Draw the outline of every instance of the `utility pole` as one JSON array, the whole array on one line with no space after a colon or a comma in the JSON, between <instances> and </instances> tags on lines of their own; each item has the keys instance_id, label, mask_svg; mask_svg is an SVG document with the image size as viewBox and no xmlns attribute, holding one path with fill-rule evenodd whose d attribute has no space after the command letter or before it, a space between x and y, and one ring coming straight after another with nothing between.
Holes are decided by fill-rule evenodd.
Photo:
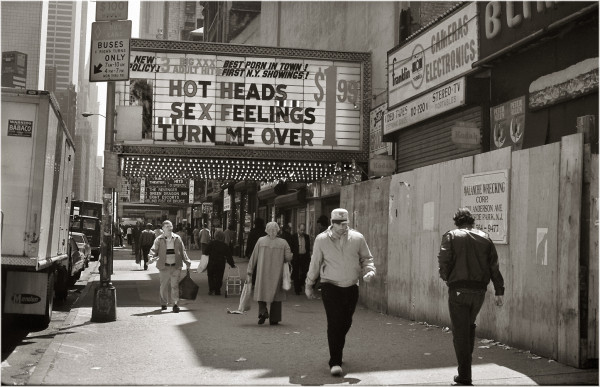
<instances>
[{"instance_id":1,"label":"utility pole","mask_svg":"<svg viewBox=\"0 0 600 387\"><path fill-rule=\"evenodd\" d=\"M113 150L115 127L115 81L129 81L130 45L132 22L127 20L128 10L128 1L96 1L96 22L92 23L91 36L90 82L107 82L106 115L104 161L103 194L103 227L102 250L99 270L100 274L100 285L95 289L93 303L91 322L107 322L116 320L116 290L111 281L111 276L113 272L113 219L115 199L114 191L117 186L117 174L119 167L118 156Z\"/></svg>"},{"instance_id":2,"label":"utility pole","mask_svg":"<svg viewBox=\"0 0 600 387\"><path fill-rule=\"evenodd\" d=\"M114 133L115 89L115 81L108 81L107 86L105 133L104 170L103 187L103 228L102 251L99 270L100 274L100 286L95 289L93 303L91 321L98 322L116 321L116 290L111 281L113 265L113 229L114 189L111 183L111 175L116 172L114 162L116 157L113 152Z\"/></svg>"}]
</instances>

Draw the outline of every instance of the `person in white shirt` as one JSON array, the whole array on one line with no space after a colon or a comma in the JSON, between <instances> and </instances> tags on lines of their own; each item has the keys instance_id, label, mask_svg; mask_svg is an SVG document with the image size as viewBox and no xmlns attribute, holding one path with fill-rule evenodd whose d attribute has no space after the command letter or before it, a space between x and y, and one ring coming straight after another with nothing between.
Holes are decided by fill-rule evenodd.
<instances>
[{"instance_id":1,"label":"person in white shirt","mask_svg":"<svg viewBox=\"0 0 600 387\"><path fill-rule=\"evenodd\" d=\"M321 287L321 294L327 318L327 333L330 356L329 363L331 374L335 376L341 376L343 372L341 368L346 335L352 324L352 319L359 296L358 285L361 275L365 282L370 282L375 275L376 271L372 255L362 234L357 231L348 228L348 211L342 208L332 210L331 216L331 226L316 237L313 248L313 252L305 283L305 293L308 299L314 299L314 284L320 275Z\"/></svg>"},{"instance_id":2,"label":"person in white shirt","mask_svg":"<svg viewBox=\"0 0 600 387\"><path fill-rule=\"evenodd\" d=\"M179 297L179 281L184 261L188 271L190 270L191 262L187 255L184 244L180 236L172 232L174 227L169 220L165 220L162 225L163 234L156 238L148 255L148 264L158 261L156 265L159 271L160 287L160 298L162 310L166 310L169 299L169 290L174 313L178 313L180 309L178 305Z\"/></svg>"}]
</instances>

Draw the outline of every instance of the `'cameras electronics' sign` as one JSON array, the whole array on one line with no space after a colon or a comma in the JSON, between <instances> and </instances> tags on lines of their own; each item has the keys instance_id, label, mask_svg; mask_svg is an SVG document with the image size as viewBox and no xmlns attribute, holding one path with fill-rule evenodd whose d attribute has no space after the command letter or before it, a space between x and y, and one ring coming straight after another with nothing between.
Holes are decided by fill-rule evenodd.
<instances>
[{"instance_id":1,"label":"'cameras electronics' sign","mask_svg":"<svg viewBox=\"0 0 600 387\"><path fill-rule=\"evenodd\" d=\"M464 74L472 68L472 64L479 59L478 44L477 3L470 3L425 31L403 46L388 52L388 104L390 109L426 91L430 90Z\"/></svg>"},{"instance_id":2,"label":"'cameras electronics' sign","mask_svg":"<svg viewBox=\"0 0 600 387\"><path fill-rule=\"evenodd\" d=\"M251 148L272 148L302 150L329 150L362 151L363 112L361 104L363 73L361 62L297 58L237 56L229 54L207 55L187 53L166 53L131 51L130 82L125 83L125 99L130 105L143 105L142 128L142 139L152 139L155 145L163 145L167 142L174 142L185 146L204 147L224 145Z\"/></svg>"}]
</instances>

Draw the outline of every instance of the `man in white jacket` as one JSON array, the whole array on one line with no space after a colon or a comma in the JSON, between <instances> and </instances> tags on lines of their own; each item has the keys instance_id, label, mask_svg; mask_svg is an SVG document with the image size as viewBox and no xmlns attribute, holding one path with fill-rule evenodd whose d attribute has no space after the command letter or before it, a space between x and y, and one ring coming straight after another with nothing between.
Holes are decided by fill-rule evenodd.
<instances>
[{"instance_id":1,"label":"man in white jacket","mask_svg":"<svg viewBox=\"0 0 600 387\"><path fill-rule=\"evenodd\" d=\"M172 232L173 226L169 220L163 221L163 234L155 239L148 255L149 260L149 264L158 261L156 266L159 271L161 309L166 311L169 300L169 292L173 307L173 313L179 313L180 309L178 305L179 297L179 280L184 262L189 272L191 261L187 255L184 244L180 236Z\"/></svg>"},{"instance_id":2,"label":"man in white jacket","mask_svg":"<svg viewBox=\"0 0 600 387\"><path fill-rule=\"evenodd\" d=\"M352 318L359 298L358 285L361 275L365 282L369 282L375 275L376 271L372 255L362 234L348 227L348 211L339 207L331 212L331 226L325 231L317 236L314 243L313 252L305 284L305 295L310 299L314 298L313 286L320 276L322 298L327 318L327 331L330 356L329 363L331 374L335 376L341 376L343 372L341 367L346 335L352 324Z\"/></svg>"}]
</instances>

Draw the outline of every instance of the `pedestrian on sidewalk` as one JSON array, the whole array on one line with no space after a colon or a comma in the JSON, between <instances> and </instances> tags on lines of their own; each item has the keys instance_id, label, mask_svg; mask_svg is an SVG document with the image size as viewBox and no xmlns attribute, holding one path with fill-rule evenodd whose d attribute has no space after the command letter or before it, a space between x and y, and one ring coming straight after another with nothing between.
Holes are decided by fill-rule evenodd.
<instances>
[{"instance_id":1,"label":"pedestrian on sidewalk","mask_svg":"<svg viewBox=\"0 0 600 387\"><path fill-rule=\"evenodd\" d=\"M149 253L149 264L157 260L156 266L159 271L160 287L160 298L162 310L166 310L169 302L169 289L170 291L170 296L173 306L173 312L177 313L181 310L178 305L179 297L179 281L184 261L189 272L192 261L188 257L181 237L173 232L173 225L169 220L165 220L162 225L163 234L156 238Z\"/></svg>"},{"instance_id":2,"label":"pedestrian on sidewalk","mask_svg":"<svg viewBox=\"0 0 600 387\"><path fill-rule=\"evenodd\" d=\"M193 230L192 235L193 233L193 238L194 248L196 249L200 249L199 234L200 230L198 227L198 225L196 225Z\"/></svg>"},{"instance_id":3,"label":"pedestrian on sidewalk","mask_svg":"<svg viewBox=\"0 0 600 387\"><path fill-rule=\"evenodd\" d=\"M292 274L292 278L296 295L301 295L302 287L304 285L310 262L310 238L305 232L305 224L301 223L298 228L297 233L293 234L292 238L292 242L290 246L293 254L292 267L293 267Z\"/></svg>"},{"instance_id":4,"label":"pedestrian on sidewalk","mask_svg":"<svg viewBox=\"0 0 600 387\"><path fill-rule=\"evenodd\" d=\"M229 246L224 241L225 237L224 232L219 230L215 234L215 239L208 244L205 254L209 256L207 268L207 274L209 286L209 295L221 295L221 290L225 268L225 264L228 263L231 268L236 268Z\"/></svg>"},{"instance_id":5,"label":"pedestrian on sidewalk","mask_svg":"<svg viewBox=\"0 0 600 387\"><path fill-rule=\"evenodd\" d=\"M358 284L361 276L365 282L370 282L376 273L372 255L363 235L357 231L348 228L348 210L341 208L332 210L330 227L316 237L313 248L313 252L305 284L305 293L308 299L314 299L314 285L319 275L321 283L321 295L327 318L327 334L330 357L329 364L331 374L335 376L341 376L343 372L341 367L346 336L352 324L352 319L359 296Z\"/></svg>"},{"instance_id":6,"label":"pedestrian on sidewalk","mask_svg":"<svg viewBox=\"0 0 600 387\"><path fill-rule=\"evenodd\" d=\"M211 234L207 224L205 223L204 223L202 228L199 233L200 242L201 248L201 253L202 255L206 255L205 250L207 247L211 239Z\"/></svg>"},{"instance_id":7,"label":"pedestrian on sidewalk","mask_svg":"<svg viewBox=\"0 0 600 387\"><path fill-rule=\"evenodd\" d=\"M126 230L127 243L131 246L133 245L133 230L132 226L128 226ZM133 253L133 247L132 249L132 255Z\"/></svg>"},{"instance_id":8,"label":"pedestrian on sidewalk","mask_svg":"<svg viewBox=\"0 0 600 387\"><path fill-rule=\"evenodd\" d=\"M504 281L499 269L498 256L493 242L485 232L473 228L475 221L468 208L459 208L454 215L453 219L457 229L449 231L443 235L440 250L438 256L440 278L445 281L449 289L449 310L452 326L453 342L458 365L458 375L454 376L454 385L472 385L472 377L471 366L475 339L476 319L484 301L487 286L491 278L495 291L495 303L498 307L503 305Z\"/></svg>"},{"instance_id":9,"label":"pedestrian on sidewalk","mask_svg":"<svg viewBox=\"0 0 600 387\"><path fill-rule=\"evenodd\" d=\"M144 263L144 270L148 270L148 255L150 250L153 245L155 239L156 239L154 231L152 229L153 225L150 223L146 223L146 229L142 231L140 238L140 245L143 259Z\"/></svg>"},{"instance_id":10,"label":"pedestrian on sidewalk","mask_svg":"<svg viewBox=\"0 0 600 387\"><path fill-rule=\"evenodd\" d=\"M253 296L254 300L258 302L258 324L263 324L268 317L270 325L277 325L282 319L282 301L286 301L286 293L282 287L283 267L284 263L290 262L293 256L289 245L284 239L277 237L279 230L279 225L275 222L269 222L266 227L267 236L259 238L250 257L247 269L247 278L252 282L254 291Z\"/></svg>"},{"instance_id":11,"label":"pedestrian on sidewalk","mask_svg":"<svg viewBox=\"0 0 600 387\"><path fill-rule=\"evenodd\" d=\"M259 239L260 238L267 235L265 231L265 224L263 218L256 218L254 221L254 227L250 231L248 235L247 240L246 248L244 256L249 259L253 252L256 244Z\"/></svg>"},{"instance_id":12,"label":"pedestrian on sidewalk","mask_svg":"<svg viewBox=\"0 0 600 387\"><path fill-rule=\"evenodd\" d=\"M227 244L232 252L233 256L234 254L234 250L236 238L235 226L230 224L226 230L224 232L225 239L224 240L225 244Z\"/></svg>"}]
</instances>

